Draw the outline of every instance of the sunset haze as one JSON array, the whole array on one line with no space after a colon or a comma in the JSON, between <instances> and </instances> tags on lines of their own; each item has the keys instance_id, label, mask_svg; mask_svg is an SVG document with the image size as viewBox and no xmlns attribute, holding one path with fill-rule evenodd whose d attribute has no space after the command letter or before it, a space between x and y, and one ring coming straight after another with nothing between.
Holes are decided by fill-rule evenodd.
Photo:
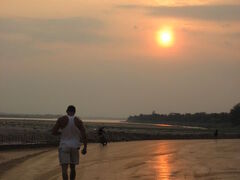
<instances>
[{"instance_id":1,"label":"sunset haze","mask_svg":"<svg viewBox=\"0 0 240 180\"><path fill-rule=\"evenodd\" d=\"M154 110L158 113L166 113L177 112L181 113L206 112L228 112L240 99L240 0L208 0L204 1L190 0L173 1L161 0L148 1L144 0L123 1L117 0L113 1L107 0L100 1L94 0L87 1L69 0L1 0L0 9L0 113L53 114L63 114L68 104L74 104L77 108L78 115L86 117L127 117L134 114L150 113ZM161 31L164 26L172 30L162 38L170 42L171 46L163 46L158 41L156 34Z\"/></svg>"}]
</instances>

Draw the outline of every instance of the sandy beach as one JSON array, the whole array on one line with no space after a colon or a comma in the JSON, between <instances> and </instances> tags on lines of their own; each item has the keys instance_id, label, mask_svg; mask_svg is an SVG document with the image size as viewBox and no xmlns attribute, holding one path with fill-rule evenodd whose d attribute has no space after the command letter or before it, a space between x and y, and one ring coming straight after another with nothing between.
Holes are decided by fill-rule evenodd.
<instances>
[{"instance_id":1,"label":"sandy beach","mask_svg":"<svg viewBox=\"0 0 240 180\"><path fill-rule=\"evenodd\" d=\"M237 139L233 140L173 140L151 141L120 142L116 143L111 143L106 147L102 147L98 144L89 144L88 153L86 156L81 156L80 160L81 162L77 169L77 179L86 180L92 180L96 179L103 180L111 180L134 179L146 180L157 179L165 180L176 179L205 179L228 179L235 180L239 179L240 173L240 158L239 154L240 150L240 140ZM0 179L16 180L33 179L38 180L47 179L54 180L61 179L60 169L58 159L57 148L48 149L42 150L42 153L37 153L36 155L30 156L19 162L17 161L8 169L0 174ZM1 156L4 152L0 152Z\"/></svg>"}]
</instances>

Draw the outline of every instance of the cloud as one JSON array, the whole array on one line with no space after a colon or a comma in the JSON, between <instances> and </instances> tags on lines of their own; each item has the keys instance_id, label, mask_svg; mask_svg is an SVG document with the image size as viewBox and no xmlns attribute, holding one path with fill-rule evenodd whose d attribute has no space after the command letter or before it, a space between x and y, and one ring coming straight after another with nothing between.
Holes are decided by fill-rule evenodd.
<instances>
[{"instance_id":1,"label":"cloud","mask_svg":"<svg viewBox=\"0 0 240 180\"><path fill-rule=\"evenodd\" d=\"M143 8L147 6L142 6L134 4L121 4L123 5L118 5L114 6L117 8L124 9L130 9Z\"/></svg>"},{"instance_id":2,"label":"cloud","mask_svg":"<svg viewBox=\"0 0 240 180\"><path fill-rule=\"evenodd\" d=\"M45 49L41 48L35 44L32 40L24 36L22 36L18 34L9 34L11 35L4 33L6 34L0 34L0 62L3 60L19 60L29 58L37 59L35 58L41 56L42 58L46 55L48 55L51 53Z\"/></svg>"},{"instance_id":3,"label":"cloud","mask_svg":"<svg viewBox=\"0 0 240 180\"><path fill-rule=\"evenodd\" d=\"M131 4L133 5L121 5L117 6L117 8L128 9L141 9L147 11L147 14L152 16L163 17L184 18L192 19L196 19L210 21L239 21L240 19L240 5L201 5L179 6L141 6L135 5Z\"/></svg>"},{"instance_id":4,"label":"cloud","mask_svg":"<svg viewBox=\"0 0 240 180\"><path fill-rule=\"evenodd\" d=\"M230 34L230 37L236 39L240 39L240 32L234 32Z\"/></svg>"},{"instance_id":5,"label":"cloud","mask_svg":"<svg viewBox=\"0 0 240 180\"><path fill-rule=\"evenodd\" d=\"M58 41L62 42L69 42L92 43L97 43L106 41L108 39L99 33L104 27L103 22L97 19L90 18L74 17L76 18L52 19L42 19L20 18L0 18L0 32L5 33L12 33L23 34L37 40L54 42Z\"/></svg>"}]
</instances>

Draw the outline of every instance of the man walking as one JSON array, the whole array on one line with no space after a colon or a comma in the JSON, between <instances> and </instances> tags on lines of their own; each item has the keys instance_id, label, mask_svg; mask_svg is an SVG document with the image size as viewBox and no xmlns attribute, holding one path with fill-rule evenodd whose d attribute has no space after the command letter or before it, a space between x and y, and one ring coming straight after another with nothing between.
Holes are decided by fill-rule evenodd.
<instances>
[{"instance_id":1,"label":"man walking","mask_svg":"<svg viewBox=\"0 0 240 180\"><path fill-rule=\"evenodd\" d=\"M81 152L84 156L87 152L87 142L85 129L83 125L83 123L79 118L75 116L76 108L71 105L66 109L67 115L60 117L57 121L55 125L52 130L52 134L55 135L60 135L59 156L59 160L62 167L62 176L63 180L68 180L68 165L70 165L71 172L70 173L70 180L75 180L76 175L75 166L75 165L79 164L79 158L80 140L80 136L81 136L83 143L84 146Z\"/></svg>"}]
</instances>

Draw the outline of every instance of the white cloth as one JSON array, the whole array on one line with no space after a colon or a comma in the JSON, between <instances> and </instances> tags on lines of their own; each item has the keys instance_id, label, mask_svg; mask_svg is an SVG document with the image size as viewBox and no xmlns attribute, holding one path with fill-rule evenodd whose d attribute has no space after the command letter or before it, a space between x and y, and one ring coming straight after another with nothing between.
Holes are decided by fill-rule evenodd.
<instances>
[{"instance_id":1,"label":"white cloth","mask_svg":"<svg viewBox=\"0 0 240 180\"><path fill-rule=\"evenodd\" d=\"M60 164L75 164L75 165L79 164L79 150L75 148L61 148L60 146L59 151L59 160Z\"/></svg>"},{"instance_id":2,"label":"white cloth","mask_svg":"<svg viewBox=\"0 0 240 180\"><path fill-rule=\"evenodd\" d=\"M74 122L75 116L68 116L68 122L65 128L62 129L60 140L60 148L79 148L80 146L80 131L76 125L75 124L75 120Z\"/></svg>"}]
</instances>

